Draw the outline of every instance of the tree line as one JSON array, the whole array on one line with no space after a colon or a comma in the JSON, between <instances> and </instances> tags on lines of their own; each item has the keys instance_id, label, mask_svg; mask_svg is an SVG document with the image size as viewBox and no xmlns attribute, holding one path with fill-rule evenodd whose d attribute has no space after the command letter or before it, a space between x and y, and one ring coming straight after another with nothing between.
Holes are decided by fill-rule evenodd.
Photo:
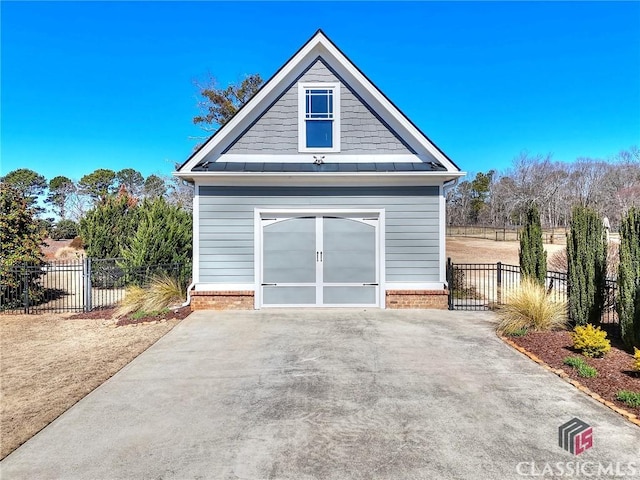
<instances>
[{"instance_id":1,"label":"tree line","mask_svg":"<svg viewBox=\"0 0 640 480\"><path fill-rule=\"evenodd\" d=\"M19 192L29 208L32 208L40 226L55 238L71 238L76 235L79 222L86 217L87 213L119 192L124 192L140 201L162 198L171 204L179 206L187 211L191 210L193 188L181 180L152 174L145 178L140 172L132 168L128 168L117 171L101 168L83 176L77 181L62 175L47 180L42 174L30 169L22 168L10 172L0 179L2 183L13 188Z\"/></svg>"},{"instance_id":2,"label":"tree line","mask_svg":"<svg viewBox=\"0 0 640 480\"><path fill-rule=\"evenodd\" d=\"M511 167L502 172L495 170L477 173L474 177L460 182L447 192L447 217L450 225L466 225L481 224L502 227L522 226L525 222L528 207L533 203L539 206L542 226L546 228L569 228L573 206L590 207L600 215L608 218L613 229L618 229L623 215L629 208L640 205L640 148L634 146L607 160L580 158L571 163L552 160L551 156L521 154L513 160Z\"/></svg>"}]
</instances>

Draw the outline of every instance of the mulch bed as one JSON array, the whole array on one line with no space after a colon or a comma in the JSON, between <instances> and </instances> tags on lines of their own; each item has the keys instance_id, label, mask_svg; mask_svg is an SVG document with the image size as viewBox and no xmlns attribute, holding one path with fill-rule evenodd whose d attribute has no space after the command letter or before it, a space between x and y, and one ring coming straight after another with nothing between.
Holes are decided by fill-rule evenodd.
<instances>
[{"instance_id":1,"label":"mulch bed","mask_svg":"<svg viewBox=\"0 0 640 480\"><path fill-rule=\"evenodd\" d=\"M640 392L640 375L632 370L634 360L632 355L624 350L621 345L613 342L610 352L601 358L586 358L572 348L573 343L569 331L555 331L553 332L532 332L522 337L508 337L511 341L539 358L554 369L561 369L572 379L577 381L604 399L633 414L640 418L640 408L633 408L615 399L616 393L621 390ZM576 370L562 363L567 356L579 356L598 371L598 375L593 378L584 378L579 376Z\"/></svg>"},{"instance_id":2,"label":"mulch bed","mask_svg":"<svg viewBox=\"0 0 640 480\"><path fill-rule=\"evenodd\" d=\"M123 326L137 324L142 324L152 322L164 321L174 319L181 320L185 318L192 312L189 306L188 306L169 310L168 312L155 315L151 315L143 317L135 318L131 315L122 316L117 319L116 324L118 326ZM69 319L114 319L115 317L116 308L108 308L106 309L98 309L88 312L79 313L67 318Z\"/></svg>"}]
</instances>

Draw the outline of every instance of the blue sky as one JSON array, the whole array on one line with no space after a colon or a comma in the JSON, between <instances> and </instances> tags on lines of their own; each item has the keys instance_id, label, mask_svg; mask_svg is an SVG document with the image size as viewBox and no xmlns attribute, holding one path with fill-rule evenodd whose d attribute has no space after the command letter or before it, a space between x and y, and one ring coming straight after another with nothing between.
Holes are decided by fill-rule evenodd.
<instances>
[{"instance_id":1,"label":"blue sky","mask_svg":"<svg viewBox=\"0 0 640 480\"><path fill-rule=\"evenodd\" d=\"M466 172L506 168L521 151L553 155L554 160L571 161L578 157L607 158L640 142L640 2L470 2L354 2L255 2L109 2L1 2L1 156L0 175L18 168L31 168L50 178L60 174L76 179L98 168L134 168L145 174L170 174L175 163L185 161L203 132L190 121L198 112L195 82L213 74L223 86L256 72L268 79L319 27L415 123Z\"/></svg>"}]
</instances>

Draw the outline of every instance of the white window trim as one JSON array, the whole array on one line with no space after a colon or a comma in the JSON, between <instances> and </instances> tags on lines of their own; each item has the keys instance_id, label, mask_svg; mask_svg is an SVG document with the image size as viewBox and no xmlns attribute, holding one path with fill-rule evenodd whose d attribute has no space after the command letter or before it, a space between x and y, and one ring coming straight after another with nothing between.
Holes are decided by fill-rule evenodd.
<instances>
[{"instance_id":1,"label":"white window trim","mask_svg":"<svg viewBox=\"0 0 640 480\"><path fill-rule=\"evenodd\" d=\"M340 83L336 82L315 82L311 83L298 83L298 152L315 152L319 153L328 152L340 152L340 87ZM305 118L306 106L306 98L305 89L333 89L333 108L334 114L332 134L333 138L333 146L330 148L310 147L306 147L306 122Z\"/></svg>"}]
</instances>

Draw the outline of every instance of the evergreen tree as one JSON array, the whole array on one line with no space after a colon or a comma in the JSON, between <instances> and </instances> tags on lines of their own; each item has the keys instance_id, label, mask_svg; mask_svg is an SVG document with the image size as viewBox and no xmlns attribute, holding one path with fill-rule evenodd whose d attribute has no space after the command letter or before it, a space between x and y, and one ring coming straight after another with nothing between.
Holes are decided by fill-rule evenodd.
<instances>
[{"instance_id":1,"label":"evergreen tree","mask_svg":"<svg viewBox=\"0 0 640 480\"><path fill-rule=\"evenodd\" d=\"M535 205L531 205L528 210L526 216L526 222L520 238L519 259L521 270L524 277L528 277L534 280L541 285L545 284L547 269L547 254L543 247L542 231L539 212Z\"/></svg>"},{"instance_id":2,"label":"evergreen tree","mask_svg":"<svg viewBox=\"0 0 640 480\"><path fill-rule=\"evenodd\" d=\"M22 304L24 296L26 283L30 303L35 303L41 300L43 296L43 289L36 281L41 275L40 269L20 271L17 267L22 264L39 265L43 262L41 247L45 234L35 217L35 209L29 206L30 200L24 196L23 192L4 182L0 185L0 253L0 276L1 280L0 293L0 309L13 308Z\"/></svg>"},{"instance_id":3,"label":"evergreen tree","mask_svg":"<svg viewBox=\"0 0 640 480\"><path fill-rule=\"evenodd\" d=\"M135 232L137 211L136 200L125 193L120 195L107 197L86 214L80 223L79 232L82 238L85 252L88 257L100 259L109 258L116 258L120 256L122 246L127 244Z\"/></svg>"},{"instance_id":4,"label":"evergreen tree","mask_svg":"<svg viewBox=\"0 0 640 480\"><path fill-rule=\"evenodd\" d=\"M569 318L575 325L583 325L587 323L599 324L604 304L604 290L606 278L606 260L607 248L602 220L598 214L592 209L580 206L573 209L570 225L570 233L567 239L568 280L569 284Z\"/></svg>"},{"instance_id":5,"label":"evergreen tree","mask_svg":"<svg viewBox=\"0 0 640 480\"><path fill-rule=\"evenodd\" d=\"M191 261L192 249L192 218L190 213L177 206L169 204L162 197L152 200L145 200L139 208L137 227L129 242L122 248L121 255L128 266L136 267L172 263L181 263L185 264Z\"/></svg>"},{"instance_id":6,"label":"evergreen tree","mask_svg":"<svg viewBox=\"0 0 640 480\"><path fill-rule=\"evenodd\" d=\"M618 271L618 299L617 306L623 341L629 347L635 346L640 348L640 208L631 208L626 216L622 218L620 229L620 263Z\"/></svg>"}]
</instances>

